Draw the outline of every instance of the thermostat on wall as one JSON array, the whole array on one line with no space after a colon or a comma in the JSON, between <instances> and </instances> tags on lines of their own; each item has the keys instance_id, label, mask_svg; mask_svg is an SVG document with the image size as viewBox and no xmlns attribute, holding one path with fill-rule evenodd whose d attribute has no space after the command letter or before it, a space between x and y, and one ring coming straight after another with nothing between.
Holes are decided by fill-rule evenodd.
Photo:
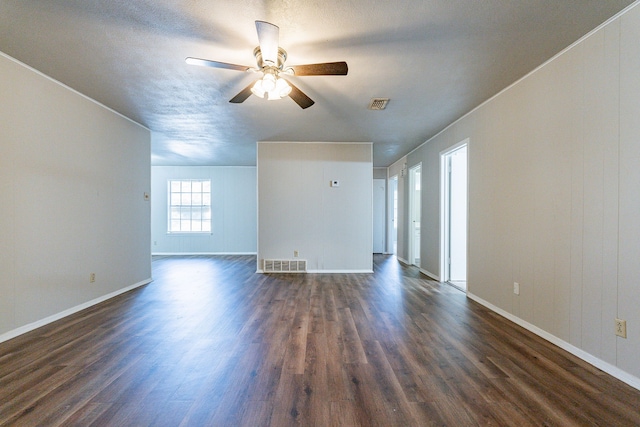
<instances>
[{"instance_id":1,"label":"thermostat on wall","mask_svg":"<svg viewBox=\"0 0 640 427\"><path fill-rule=\"evenodd\" d=\"M338 180L332 180L330 184L332 188L333 187L339 187L340 184Z\"/></svg>"}]
</instances>

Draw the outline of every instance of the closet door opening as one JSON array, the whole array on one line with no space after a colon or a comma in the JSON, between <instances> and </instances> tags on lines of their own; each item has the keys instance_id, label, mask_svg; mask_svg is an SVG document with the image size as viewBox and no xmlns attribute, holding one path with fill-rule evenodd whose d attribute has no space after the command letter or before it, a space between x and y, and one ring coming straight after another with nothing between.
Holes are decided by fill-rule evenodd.
<instances>
[{"instance_id":1,"label":"closet door opening","mask_svg":"<svg viewBox=\"0 0 640 427\"><path fill-rule=\"evenodd\" d=\"M390 199L389 204L391 211L389 216L390 220L390 223L388 227L389 231L389 239L390 245L389 249L392 254L397 255L397 238L398 232L397 228L398 220L398 176L396 175L389 179L389 195Z\"/></svg>"},{"instance_id":2,"label":"closet door opening","mask_svg":"<svg viewBox=\"0 0 640 427\"><path fill-rule=\"evenodd\" d=\"M409 225L410 229L409 234L409 262L414 265L420 267L420 235L421 203L421 163L409 169L409 200L410 206Z\"/></svg>"},{"instance_id":3,"label":"closet door opening","mask_svg":"<svg viewBox=\"0 0 640 427\"><path fill-rule=\"evenodd\" d=\"M441 266L442 275L441 280L446 281L463 290L467 290L467 258L468 190L468 141L466 140L441 154L442 209L441 216L442 235Z\"/></svg>"}]
</instances>

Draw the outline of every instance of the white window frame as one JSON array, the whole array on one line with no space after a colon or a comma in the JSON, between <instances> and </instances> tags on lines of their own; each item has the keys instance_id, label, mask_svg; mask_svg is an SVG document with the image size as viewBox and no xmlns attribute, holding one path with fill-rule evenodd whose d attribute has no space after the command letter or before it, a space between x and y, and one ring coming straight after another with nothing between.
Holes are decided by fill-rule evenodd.
<instances>
[{"instance_id":1,"label":"white window frame","mask_svg":"<svg viewBox=\"0 0 640 427\"><path fill-rule=\"evenodd\" d=\"M212 223L211 212L211 179L169 179L167 183L168 192L167 203L167 234L211 234Z\"/></svg>"}]
</instances>

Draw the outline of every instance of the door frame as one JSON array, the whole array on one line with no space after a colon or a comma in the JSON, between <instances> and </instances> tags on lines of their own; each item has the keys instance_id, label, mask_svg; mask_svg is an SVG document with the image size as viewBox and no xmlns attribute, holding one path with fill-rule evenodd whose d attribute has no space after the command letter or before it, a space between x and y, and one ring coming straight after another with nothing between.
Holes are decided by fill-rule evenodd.
<instances>
[{"instance_id":1,"label":"door frame","mask_svg":"<svg viewBox=\"0 0 640 427\"><path fill-rule=\"evenodd\" d=\"M398 205L399 200L398 189L399 176L397 174L390 177L387 184L388 199L387 204L388 207L387 214L388 221L387 222L388 231L387 242L387 253L397 255L398 214L399 210Z\"/></svg>"},{"instance_id":2,"label":"door frame","mask_svg":"<svg viewBox=\"0 0 640 427\"><path fill-rule=\"evenodd\" d=\"M467 149L467 189L466 238L466 249L467 267L468 263L469 209L469 161L470 139L467 138L440 152L440 180L441 184L440 195L440 275L442 282L448 282L450 279L450 266L448 261L450 248L449 249L450 241L450 192L449 194L450 183L448 159L451 154L466 145Z\"/></svg>"},{"instance_id":3,"label":"door frame","mask_svg":"<svg viewBox=\"0 0 640 427\"><path fill-rule=\"evenodd\" d=\"M386 253L387 249L387 238L386 234L387 226L387 180L384 178L373 178L373 196L372 200L373 210L373 243L374 249L373 253ZM376 192L375 185L382 185L382 200L376 199ZM376 241L375 237L378 237L382 239L380 250L380 252L375 252ZM382 230L376 230L376 225L382 226ZM382 206L376 205L376 202L382 202Z\"/></svg>"},{"instance_id":4,"label":"door frame","mask_svg":"<svg viewBox=\"0 0 640 427\"><path fill-rule=\"evenodd\" d=\"M420 205L420 211L418 217L418 221L421 221L422 211L421 201L422 185L422 161L409 168L409 189L408 193L409 197L409 216L408 220L409 230L408 252L410 265L414 265L420 267L419 263L416 265L416 255L415 240L414 231L415 233L414 216L414 212L416 209L416 202ZM416 201L415 192L415 173L418 168L420 171L420 199ZM421 236L418 245L418 249L420 249L421 243Z\"/></svg>"}]
</instances>

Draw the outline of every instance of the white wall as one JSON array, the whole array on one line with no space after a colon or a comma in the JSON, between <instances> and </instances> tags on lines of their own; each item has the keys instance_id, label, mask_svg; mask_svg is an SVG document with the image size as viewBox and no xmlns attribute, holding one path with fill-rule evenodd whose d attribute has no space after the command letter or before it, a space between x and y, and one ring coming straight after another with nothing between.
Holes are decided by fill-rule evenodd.
<instances>
[{"instance_id":1,"label":"white wall","mask_svg":"<svg viewBox=\"0 0 640 427\"><path fill-rule=\"evenodd\" d=\"M155 166L151 168L152 182L152 253L157 254L197 253L218 254L255 254L257 246L257 214L256 167L173 166ZM168 179L210 179L212 200L212 233L194 234L168 234L167 220L168 216L168 194L167 183Z\"/></svg>"},{"instance_id":2,"label":"white wall","mask_svg":"<svg viewBox=\"0 0 640 427\"><path fill-rule=\"evenodd\" d=\"M468 289L471 296L635 385L640 388L640 270L640 95L640 7L634 7L449 127L408 156L409 167L421 161L423 170L422 267L430 271L439 271L439 152L469 137L469 254ZM614 320L617 316L628 321L628 339L614 336ZM513 282L520 282L520 296L513 294Z\"/></svg>"},{"instance_id":3,"label":"white wall","mask_svg":"<svg viewBox=\"0 0 640 427\"><path fill-rule=\"evenodd\" d=\"M259 270L263 259L292 259L295 251L299 251L299 259L307 259L309 271L372 271L372 187L373 173L371 144L323 143L285 143L259 142L258 147L258 266ZM330 187L330 180L339 180L340 187Z\"/></svg>"},{"instance_id":4,"label":"white wall","mask_svg":"<svg viewBox=\"0 0 640 427\"><path fill-rule=\"evenodd\" d=\"M0 272L0 342L127 288L148 282L151 276L150 255L150 204L144 200L144 192L150 192L150 136L149 131L0 53ZM89 283L90 272L96 274L96 283Z\"/></svg>"}]
</instances>

